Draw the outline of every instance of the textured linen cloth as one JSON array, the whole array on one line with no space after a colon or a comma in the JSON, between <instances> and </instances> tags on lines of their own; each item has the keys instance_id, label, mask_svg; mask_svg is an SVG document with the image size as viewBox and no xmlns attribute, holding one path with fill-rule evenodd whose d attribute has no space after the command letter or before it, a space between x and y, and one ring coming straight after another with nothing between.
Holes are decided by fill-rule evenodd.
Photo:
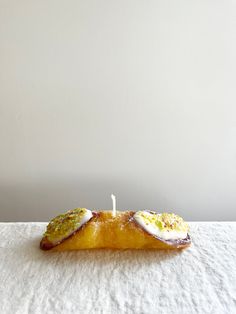
<instances>
[{"instance_id":1,"label":"textured linen cloth","mask_svg":"<svg viewBox=\"0 0 236 314\"><path fill-rule=\"evenodd\" d=\"M49 251L45 252L39 249L39 242L46 225L45 223L0 223L0 295L1 299L0 312L5 313L102 313L148 313L182 313L236 313L236 223L195 222L190 224L192 238L193 242L190 248L180 251L176 251L94 250L54 253Z\"/></svg>"}]
</instances>

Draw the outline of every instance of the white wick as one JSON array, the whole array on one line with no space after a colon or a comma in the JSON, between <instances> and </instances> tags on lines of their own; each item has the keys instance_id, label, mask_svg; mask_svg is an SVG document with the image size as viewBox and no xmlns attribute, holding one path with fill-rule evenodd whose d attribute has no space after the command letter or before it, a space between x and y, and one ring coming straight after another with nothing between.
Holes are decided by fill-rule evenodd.
<instances>
[{"instance_id":1,"label":"white wick","mask_svg":"<svg viewBox=\"0 0 236 314\"><path fill-rule=\"evenodd\" d=\"M116 215L116 199L115 195L111 194L112 204L113 202L112 216L115 217Z\"/></svg>"}]
</instances>

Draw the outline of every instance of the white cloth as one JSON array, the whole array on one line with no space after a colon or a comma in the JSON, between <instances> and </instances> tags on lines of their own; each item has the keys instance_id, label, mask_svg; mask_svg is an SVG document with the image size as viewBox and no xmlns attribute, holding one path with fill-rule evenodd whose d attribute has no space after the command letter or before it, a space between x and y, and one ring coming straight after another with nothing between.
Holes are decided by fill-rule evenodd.
<instances>
[{"instance_id":1,"label":"white cloth","mask_svg":"<svg viewBox=\"0 0 236 314\"><path fill-rule=\"evenodd\" d=\"M236 313L236 223L195 222L190 224L193 243L191 247L182 251L125 251L97 250L56 253L41 251L39 247L39 242L46 225L45 223L0 223L0 295L1 299L0 312L5 314L20 313L90 313L133 313L137 314L168 313L187 313Z\"/></svg>"}]
</instances>

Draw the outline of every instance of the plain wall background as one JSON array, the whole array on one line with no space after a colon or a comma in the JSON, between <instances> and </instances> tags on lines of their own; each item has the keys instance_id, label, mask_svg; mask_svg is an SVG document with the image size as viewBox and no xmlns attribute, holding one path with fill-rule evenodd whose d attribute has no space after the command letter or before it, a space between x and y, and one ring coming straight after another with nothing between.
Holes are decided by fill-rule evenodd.
<instances>
[{"instance_id":1,"label":"plain wall background","mask_svg":"<svg viewBox=\"0 0 236 314\"><path fill-rule=\"evenodd\" d=\"M229 0L182 0L178 1L110 0L72 0L66 1L0 0L0 221L44 221L65 210L80 206L91 208L111 208L110 193L117 195L117 207L123 209L156 209L173 211L180 214L187 220L236 220L236 6Z\"/></svg>"}]
</instances>

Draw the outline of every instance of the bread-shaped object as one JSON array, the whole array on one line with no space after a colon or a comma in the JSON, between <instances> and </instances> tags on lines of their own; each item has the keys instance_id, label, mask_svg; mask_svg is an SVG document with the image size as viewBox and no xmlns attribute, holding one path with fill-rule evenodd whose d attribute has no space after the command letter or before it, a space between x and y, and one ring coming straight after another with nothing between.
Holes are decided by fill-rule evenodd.
<instances>
[{"instance_id":1,"label":"bread-shaped object","mask_svg":"<svg viewBox=\"0 0 236 314\"><path fill-rule=\"evenodd\" d=\"M174 214L169 214L165 213L161 214L151 211L117 211L114 217L111 211L100 211L96 212L83 208L78 208L56 217L48 224L47 229L40 243L40 248L44 250L61 251L87 249L109 248L110 249L181 249L187 247L192 243L188 232L188 225L184 222L182 218Z\"/></svg>"}]
</instances>

